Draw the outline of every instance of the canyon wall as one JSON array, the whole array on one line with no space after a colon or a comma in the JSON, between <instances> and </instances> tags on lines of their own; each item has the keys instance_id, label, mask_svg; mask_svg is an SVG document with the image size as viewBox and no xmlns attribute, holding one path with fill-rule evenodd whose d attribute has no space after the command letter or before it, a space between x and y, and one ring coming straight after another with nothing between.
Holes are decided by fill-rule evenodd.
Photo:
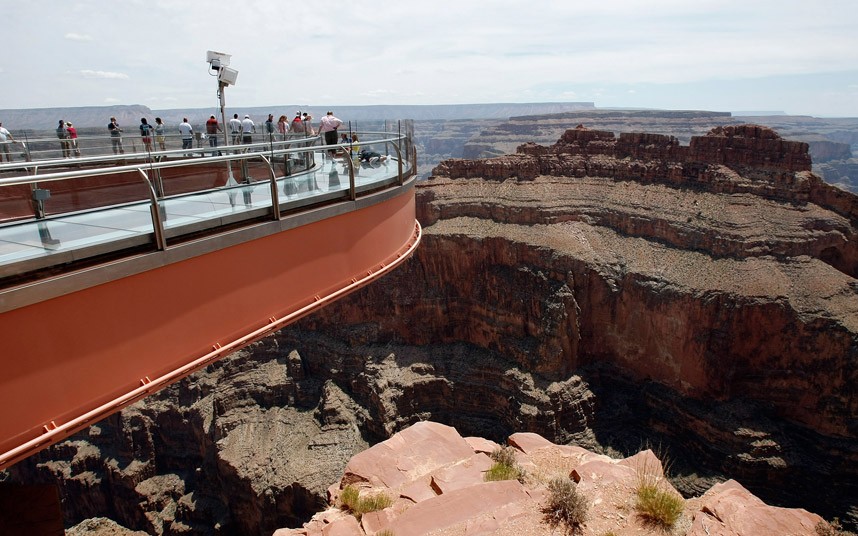
<instances>
[{"instance_id":1,"label":"canyon wall","mask_svg":"<svg viewBox=\"0 0 858 536\"><path fill-rule=\"evenodd\" d=\"M605 454L630 454L647 445L659 446L674 462L672 483L687 496L701 494L714 483L732 477L769 503L806 509L858 524L858 280L858 199L811 174L806 144L784 140L768 128L730 124L684 144L672 136L568 129L554 145L525 144L513 155L477 161L454 159L437 166L432 179L417 184L418 216L425 231L416 255L392 274L284 330L9 470L8 479L26 482L60 482L68 523L106 514L129 527L160 534L268 534L272 527L299 526L324 500L324 487L338 480L349 456L420 420L434 420L499 442L515 432L537 432L555 443L575 443Z\"/></svg>"}]
</instances>

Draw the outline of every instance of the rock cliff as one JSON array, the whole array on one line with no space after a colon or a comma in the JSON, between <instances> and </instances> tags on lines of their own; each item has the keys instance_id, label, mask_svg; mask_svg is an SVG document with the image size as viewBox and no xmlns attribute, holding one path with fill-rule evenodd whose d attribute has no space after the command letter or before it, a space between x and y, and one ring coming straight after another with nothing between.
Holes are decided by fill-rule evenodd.
<instances>
[{"instance_id":1,"label":"rock cliff","mask_svg":"<svg viewBox=\"0 0 858 536\"><path fill-rule=\"evenodd\" d=\"M830 515L855 518L858 415L855 366L858 359L858 214L855 196L824 183L811 173L806 143L785 141L769 129L752 125L728 125L683 145L671 136L570 129L553 146L524 145L513 155L483 160L448 160L435 169L433 178L418 186L418 217L424 225L424 240L413 262L384 281L281 333L312 362L349 358L353 370L328 373L376 407L380 420L369 424L382 436L412 421L409 416L437 419L473 434L499 439L516 430L536 431L558 442L574 441L629 452L647 438L668 442L685 473L676 480L684 493L702 492L711 478L735 477L765 498L784 505L806 505ZM814 482L829 483L822 492Z\"/></svg>"},{"instance_id":2,"label":"rock cliff","mask_svg":"<svg viewBox=\"0 0 858 536\"><path fill-rule=\"evenodd\" d=\"M350 456L416 422L430 419L500 443L515 432L535 432L558 444L574 443L603 454L632 454L647 444L660 444L674 462L673 485L687 497L701 495L715 483L733 478L767 502L858 522L858 366L858 197L826 184L811 172L806 144L784 140L768 128L730 124L684 143L671 136L568 129L554 145L525 144L513 155L477 161L448 160L417 186L418 212L425 236L414 258L392 274L261 342L10 470L10 478L24 482L60 481L69 525L89 517L108 516L131 528L158 534L265 534L277 527L299 526L324 502L324 487L339 478Z\"/></svg>"},{"instance_id":3,"label":"rock cliff","mask_svg":"<svg viewBox=\"0 0 858 536\"><path fill-rule=\"evenodd\" d=\"M385 533L399 536L448 535L551 535L559 532L550 515L564 505L576 504L576 508L564 510L570 523L559 525L560 534L568 527L583 535L672 533L690 536L737 535L772 536L817 536L816 526L828 527L820 517L802 509L787 509L768 506L733 480L716 485L701 496L684 502L665 479L661 461L649 449L620 460L593 453L579 447L557 445L533 433L515 433L508 438L518 478L485 481L501 446L481 438L460 436L455 429L432 422L419 422L352 458L339 482L330 489L330 507L297 529L279 529L273 536L318 536L336 534L352 536ZM665 496L677 498L676 520L662 527L647 509L639 507L638 490L650 485ZM392 504L366 512L352 507L354 500L343 498L356 489L362 498L385 497ZM576 503L558 501L559 494L550 489L553 479L573 480Z\"/></svg>"}]
</instances>

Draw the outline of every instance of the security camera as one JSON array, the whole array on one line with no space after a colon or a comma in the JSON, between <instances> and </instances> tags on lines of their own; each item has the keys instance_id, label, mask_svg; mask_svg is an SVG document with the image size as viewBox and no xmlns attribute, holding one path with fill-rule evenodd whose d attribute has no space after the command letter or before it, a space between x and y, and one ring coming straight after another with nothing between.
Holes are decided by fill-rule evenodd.
<instances>
[{"instance_id":1,"label":"security camera","mask_svg":"<svg viewBox=\"0 0 858 536\"><path fill-rule=\"evenodd\" d=\"M231 55L229 54L213 51L207 51L206 61L212 65L212 68L216 68L214 63L217 62L217 68L229 66L230 62Z\"/></svg>"}]
</instances>

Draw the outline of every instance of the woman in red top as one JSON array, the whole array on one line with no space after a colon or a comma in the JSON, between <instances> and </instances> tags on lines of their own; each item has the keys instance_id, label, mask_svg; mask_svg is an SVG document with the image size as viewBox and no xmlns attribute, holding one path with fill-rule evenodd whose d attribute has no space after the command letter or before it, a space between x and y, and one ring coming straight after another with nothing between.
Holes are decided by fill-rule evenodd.
<instances>
[{"instance_id":1,"label":"woman in red top","mask_svg":"<svg viewBox=\"0 0 858 536\"><path fill-rule=\"evenodd\" d=\"M70 147L76 157L80 157L81 155L77 140L78 136L75 128L71 122L66 122L66 130L68 134L70 141Z\"/></svg>"}]
</instances>

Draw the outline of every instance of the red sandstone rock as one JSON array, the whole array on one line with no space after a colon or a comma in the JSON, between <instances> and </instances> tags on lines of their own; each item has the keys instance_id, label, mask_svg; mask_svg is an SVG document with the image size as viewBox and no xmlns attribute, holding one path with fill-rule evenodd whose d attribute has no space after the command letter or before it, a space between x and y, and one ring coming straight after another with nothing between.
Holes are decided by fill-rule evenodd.
<instances>
[{"instance_id":1,"label":"red sandstone rock","mask_svg":"<svg viewBox=\"0 0 858 536\"><path fill-rule=\"evenodd\" d=\"M502 481L498 482L483 482L470 487L453 491L415 505L406 511L390 524L389 528L396 536L423 536L433 531L448 528L478 517L487 512L496 512L499 517L509 516L511 512L502 508L514 503L530 503L533 509L537 508L518 481Z\"/></svg>"},{"instance_id":2,"label":"red sandstone rock","mask_svg":"<svg viewBox=\"0 0 858 536\"><path fill-rule=\"evenodd\" d=\"M768 506L733 479L715 486L705 493L702 498L702 506L699 512L695 513L693 524L687 536L741 536L745 535L764 536L816 536L815 526L823 521L821 517L801 509L790 509Z\"/></svg>"},{"instance_id":3,"label":"red sandstone rock","mask_svg":"<svg viewBox=\"0 0 858 536\"><path fill-rule=\"evenodd\" d=\"M477 453L481 452L486 454L490 454L501 447L493 441L478 437L466 437L465 440L473 449Z\"/></svg>"},{"instance_id":4,"label":"red sandstone rock","mask_svg":"<svg viewBox=\"0 0 858 536\"><path fill-rule=\"evenodd\" d=\"M463 461L454 465L439 470L433 473L432 478L432 487L438 495L449 493L455 490L469 487L484 482L484 473L493 466L493 462L486 454L478 453Z\"/></svg>"},{"instance_id":5,"label":"red sandstone rock","mask_svg":"<svg viewBox=\"0 0 858 536\"><path fill-rule=\"evenodd\" d=\"M396 488L403 484L414 480L444 465L469 457L473 454L473 450L453 428L433 422L419 422L388 439L353 457L346 467L342 486L355 482L367 482L372 485Z\"/></svg>"},{"instance_id":6,"label":"red sandstone rock","mask_svg":"<svg viewBox=\"0 0 858 536\"><path fill-rule=\"evenodd\" d=\"M280 530L274 536L304 535L353 536L389 531L398 536L421 535L506 535L515 534L544 535L555 534L544 520L542 510L548 499L546 483L555 476L563 476L571 463L571 474L588 505L587 520L583 526L584 534L600 535L609 531L633 535L651 534L653 529L646 519L635 513L636 491L642 482L655 485L670 493L677 493L664 477L661 461L649 449L622 460L614 460L575 446L556 445L534 433L519 433L509 437L509 443L520 446L520 461L533 469L523 485L520 481L482 482L481 471L491 463L484 453L454 452L450 445L459 445L456 430L423 421L397 434L380 451L396 453L388 458L377 457L373 464L363 464L385 475L391 472L383 464L397 467L407 458L409 470L400 474L402 478L417 477L409 483L400 483L402 490L418 485L427 490L426 478L431 479L435 490L417 502L401 501L381 511L364 514L360 525L351 515L330 509L319 514L302 529ZM714 487L701 497L686 502L686 510L679 523L686 526L694 524L688 536L735 536L814 535L813 529L821 518L804 510L769 507L733 480ZM429 453L436 439L446 462L430 457L421 471L412 471L418 452ZM362 477L366 482L396 481L401 479L377 476L361 470ZM470 443L481 443L470 437Z\"/></svg>"}]
</instances>

